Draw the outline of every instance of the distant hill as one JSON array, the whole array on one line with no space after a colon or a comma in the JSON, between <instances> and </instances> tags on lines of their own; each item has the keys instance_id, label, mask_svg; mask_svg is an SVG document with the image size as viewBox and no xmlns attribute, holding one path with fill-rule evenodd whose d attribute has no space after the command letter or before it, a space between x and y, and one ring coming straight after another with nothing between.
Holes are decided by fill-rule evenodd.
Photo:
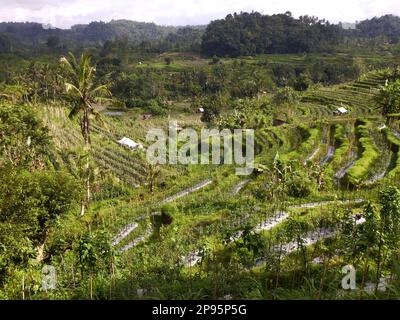
<instances>
[{"instance_id":1,"label":"distant hill","mask_svg":"<svg viewBox=\"0 0 400 320\"><path fill-rule=\"evenodd\" d=\"M289 11L284 14L270 15L263 15L257 12L246 13L246 11L238 14L229 15L224 19L212 21L207 27L202 44L202 52L207 55L212 56L229 56L233 57L238 56L271 53L297 53L321 51L325 51L338 44L340 40L341 30L338 26L316 17L302 16L297 19L293 17Z\"/></svg>"},{"instance_id":2,"label":"distant hill","mask_svg":"<svg viewBox=\"0 0 400 320\"><path fill-rule=\"evenodd\" d=\"M376 17L362 21L357 24L357 30L362 37L373 38L373 37L386 36L387 40L393 43L397 43L400 42L400 17L392 15L385 15L380 17Z\"/></svg>"},{"instance_id":3,"label":"distant hill","mask_svg":"<svg viewBox=\"0 0 400 320\"><path fill-rule=\"evenodd\" d=\"M117 38L125 38L132 43L140 43L144 41L150 41L159 40L171 33L176 33L179 28L168 26L159 26L154 23L149 23L124 20L113 20L109 23L99 22L93 22L87 25L79 25L73 26L69 32L74 39L79 41L96 42L104 42L108 40L113 40Z\"/></svg>"},{"instance_id":4,"label":"distant hill","mask_svg":"<svg viewBox=\"0 0 400 320\"><path fill-rule=\"evenodd\" d=\"M7 22L8 23L2 22L4 23L0 23L0 33L3 37L7 37L10 41L14 41L19 42L26 45L34 45L40 42L45 42L49 36L61 36L66 31L56 28L52 29L48 28L47 29L43 28L42 24L29 22L25 23Z\"/></svg>"},{"instance_id":5,"label":"distant hill","mask_svg":"<svg viewBox=\"0 0 400 320\"><path fill-rule=\"evenodd\" d=\"M121 39L135 45L148 44L143 46L161 52L170 50L187 51L197 51L209 56L232 56L251 55L263 53L295 53L325 51L330 51L340 42L343 36L354 38L379 38L386 43L400 43L400 17L389 15L369 19L353 24L331 24L325 20L316 17L304 16L295 19L290 12L269 16L255 12L243 13L230 15L223 19L212 21L206 26L161 26L154 23L141 22L126 20L113 20L109 22L92 22L88 24L75 25L68 29L61 29L32 22L21 23L11 22L0 23L0 52L18 51L32 47L47 46L51 48L72 49L78 46L103 45L108 41Z\"/></svg>"},{"instance_id":6,"label":"distant hill","mask_svg":"<svg viewBox=\"0 0 400 320\"><path fill-rule=\"evenodd\" d=\"M242 12L239 14L227 15L225 19L221 19L210 22L203 37L202 46L202 53L209 56L238 56L268 53L279 53L331 52L342 41L344 36L352 38L363 38L372 39L379 38L380 42L395 43L400 43L400 18L391 14L362 21L356 24L332 24L324 19L307 15L296 18L288 11L284 14L264 15L257 12Z\"/></svg>"},{"instance_id":7,"label":"distant hill","mask_svg":"<svg viewBox=\"0 0 400 320\"><path fill-rule=\"evenodd\" d=\"M113 20L107 23L103 22L93 22L86 24L75 25L68 29L51 28L50 26L31 22L24 23L8 22L0 23L0 33L3 45L0 45L0 50L4 50L6 41L14 41L28 46L32 46L40 44L46 44L50 37L56 37L60 42L68 45L103 44L107 41L111 41L120 38L127 39L130 43L137 44L144 42L150 42L180 38L187 40L187 36L193 30L197 38L201 38L205 26L190 26L184 27L164 26L160 26L153 23L139 22L127 20Z\"/></svg>"}]
</instances>

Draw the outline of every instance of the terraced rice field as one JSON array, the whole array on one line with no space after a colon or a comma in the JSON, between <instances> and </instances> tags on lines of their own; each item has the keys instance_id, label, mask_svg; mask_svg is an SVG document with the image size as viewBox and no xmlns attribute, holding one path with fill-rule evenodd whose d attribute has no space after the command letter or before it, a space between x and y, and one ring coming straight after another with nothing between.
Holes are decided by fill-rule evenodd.
<instances>
[{"instance_id":1,"label":"terraced rice field","mask_svg":"<svg viewBox=\"0 0 400 320\"><path fill-rule=\"evenodd\" d=\"M276 258L288 260L297 259L305 251L316 260L320 254L319 247L345 237L340 220L359 225L364 223L362 208L365 192L379 183L393 180L400 173L400 134L394 129L382 126L382 119L375 112L374 96L385 81L377 75L370 75L358 82L326 88L320 88L307 92L298 107L299 121L294 123L257 129L255 137L256 163L268 168L264 173L256 173L243 179L235 177L233 168L221 165L212 170L194 176L178 185L165 188L156 196L137 202L134 210L131 206L110 208L114 216L108 223L113 233L112 243L126 264L139 257L142 251L162 250L163 246L175 247L168 259L177 263L187 272L201 269L209 260L222 255L226 260L252 241L264 241L264 246L255 254L256 258L246 264L249 271L259 268L263 268ZM143 137L135 136L136 131L129 129L128 122L106 120L106 126L94 123L92 154L97 165L111 173L129 186L142 190L146 182L146 169L140 157L134 152L118 145L115 141L125 135L142 142ZM310 177L317 171L327 188L300 199L279 199L279 192L271 189L268 184L259 184L263 174L272 175L274 159L279 159L290 173L298 171ZM82 146L79 128L66 118L60 110L51 110L48 114L51 129L59 148L74 150ZM165 213L174 224L173 235L174 242L162 243L164 228L156 225L154 217L161 217ZM270 201L256 201L254 187L273 197ZM350 111L348 115L338 116L333 113L342 105ZM289 234L294 229L301 237L291 238L281 234ZM176 171L177 176L183 173Z\"/></svg>"},{"instance_id":2,"label":"terraced rice field","mask_svg":"<svg viewBox=\"0 0 400 320\"><path fill-rule=\"evenodd\" d=\"M345 107L351 116L366 116L372 114L376 108L374 98L381 86L385 84L385 80L382 76L374 74L365 76L362 80L352 83L330 87L323 87L312 90L303 97L302 100L303 105L308 107L308 114L314 117L331 116L340 107Z\"/></svg>"}]
</instances>

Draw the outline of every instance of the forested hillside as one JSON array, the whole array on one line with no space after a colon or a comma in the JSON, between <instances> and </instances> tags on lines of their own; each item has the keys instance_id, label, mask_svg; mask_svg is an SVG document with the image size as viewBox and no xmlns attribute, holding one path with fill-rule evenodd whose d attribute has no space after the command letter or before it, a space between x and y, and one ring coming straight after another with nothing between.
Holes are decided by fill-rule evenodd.
<instances>
[{"instance_id":1,"label":"forested hillside","mask_svg":"<svg viewBox=\"0 0 400 320\"><path fill-rule=\"evenodd\" d=\"M303 16L298 19L293 18L290 13L269 16L254 12L229 15L223 20L218 20L211 22L207 29L203 39L202 48L204 54L222 56L228 55L233 56L250 55L268 53L295 53L319 51L325 51L337 44L340 38L341 32L338 26L332 25L327 22L314 17Z\"/></svg>"},{"instance_id":2,"label":"forested hillside","mask_svg":"<svg viewBox=\"0 0 400 320\"><path fill-rule=\"evenodd\" d=\"M153 23L138 22L126 20L113 20L107 23L101 22L93 22L87 25L76 25L71 27L71 29L60 29L36 23L0 23L0 52L6 52L12 49L10 42L31 47L40 46L47 46L54 49L61 47L67 47L72 48L85 45L103 45L105 42L120 39L131 44L136 45L150 43L155 43L165 49L178 48L190 49L192 47L199 47L202 31L206 27L198 26L177 27L167 26L159 26Z\"/></svg>"},{"instance_id":3,"label":"forested hillside","mask_svg":"<svg viewBox=\"0 0 400 320\"><path fill-rule=\"evenodd\" d=\"M355 39L359 38L371 40L380 36L382 41L399 42L400 28L400 18L392 15L388 15L359 22L356 26L356 29L344 30L338 25L332 24L328 21L311 16L301 16L297 19L292 16L290 12L270 16L252 12L229 15L224 19L212 21L207 27L202 44L202 52L209 56L235 56L252 55L266 53L294 53L317 52L332 52L338 44L342 43L346 36Z\"/></svg>"},{"instance_id":4,"label":"forested hillside","mask_svg":"<svg viewBox=\"0 0 400 320\"><path fill-rule=\"evenodd\" d=\"M95 22L85 25L76 25L68 29L60 29L35 23L0 23L0 52L21 51L26 46L39 48L46 47L59 52L66 48L72 49L86 45L95 46L101 46L110 41L118 40L145 50L162 53L169 50L176 51L193 51L201 53L207 56L240 56L271 53L289 53L332 52L347 39L358 40L398 43L400 31L400 18L393 15L387 15L361 21L356 25L356 29L344 30L337 24L312 16L301 16L295 19L290 12L270 16L254 12L248 13L244 12L231 14L223 19L213 21L207 26L187 26L183 27L161 26L151 23L139 22L127 20L113 20L107 23L103 22Z\"/></svg>"},{"instance_id":5,"label":"forested hillside","mask_svg":"<svg viewBox=\"0 0 400 320\"><path fill-rule=\"evenodd\" d=\"M400 17L392 15L386 15L381 17L375 17L371 19L364 20L357 24L356 32L353 33L356 35L360 35L365 38L384 37L389 41L393 43L398 43L400 40Z\"/></svg>"}]
</instances>

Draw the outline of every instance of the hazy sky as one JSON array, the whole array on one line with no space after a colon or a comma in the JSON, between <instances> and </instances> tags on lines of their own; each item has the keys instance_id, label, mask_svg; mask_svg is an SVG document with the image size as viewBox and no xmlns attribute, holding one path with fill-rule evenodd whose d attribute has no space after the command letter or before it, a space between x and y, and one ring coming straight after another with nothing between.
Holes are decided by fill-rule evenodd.
<instances>
[{"instance_id":1,"label":"hazy sky","mask_svg":"<svg viewBox=\"0 0 400 320\"><path fill-rule=\"evenodd\" d=\"M211 20L225 17L229 13L244 11L258 11L264 14L283 13L290 10L296 16L307 14L325 18L332 22L352 22L389 13L400 15L400 7L399 0L268 0L110 0L0 0L0 21L31 21L51 24L58 27L67 28L74 24L85 23L92 21L109 21L113 19L127 19L139 21L154 22L158 24L168 25L206 24Z\"/></svg>"}]
</instances>

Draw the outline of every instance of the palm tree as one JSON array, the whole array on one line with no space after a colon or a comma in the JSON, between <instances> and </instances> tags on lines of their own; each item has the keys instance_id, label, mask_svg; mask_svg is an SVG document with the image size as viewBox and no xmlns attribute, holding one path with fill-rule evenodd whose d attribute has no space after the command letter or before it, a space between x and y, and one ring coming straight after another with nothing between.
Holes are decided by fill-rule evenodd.
<instances>
[{"instance_id":1,"label":"palm tree","mask_svg":"<svg viewBox=\"0 0 400 320\"><path fill-rule=\"evenodd\" d=\"M62 57L60 61L67 71L68 79L64 80L67 94L72 106L69 117L71 119L81 114L80 121L81 131L84 141L86 162L84 170L85 197L82 201L81 211L81 215L83 215L90 202L90 146L91 142L90 135L90 118L93 116L98 119L100 115L92 105L96 102L110 100L111 94L106 84L98 84L95 78L96 69L91 63L91 58L89 54L83 53L78 62L74 55L70 52L69 59Z\"/></svg>"}]
</instances>

